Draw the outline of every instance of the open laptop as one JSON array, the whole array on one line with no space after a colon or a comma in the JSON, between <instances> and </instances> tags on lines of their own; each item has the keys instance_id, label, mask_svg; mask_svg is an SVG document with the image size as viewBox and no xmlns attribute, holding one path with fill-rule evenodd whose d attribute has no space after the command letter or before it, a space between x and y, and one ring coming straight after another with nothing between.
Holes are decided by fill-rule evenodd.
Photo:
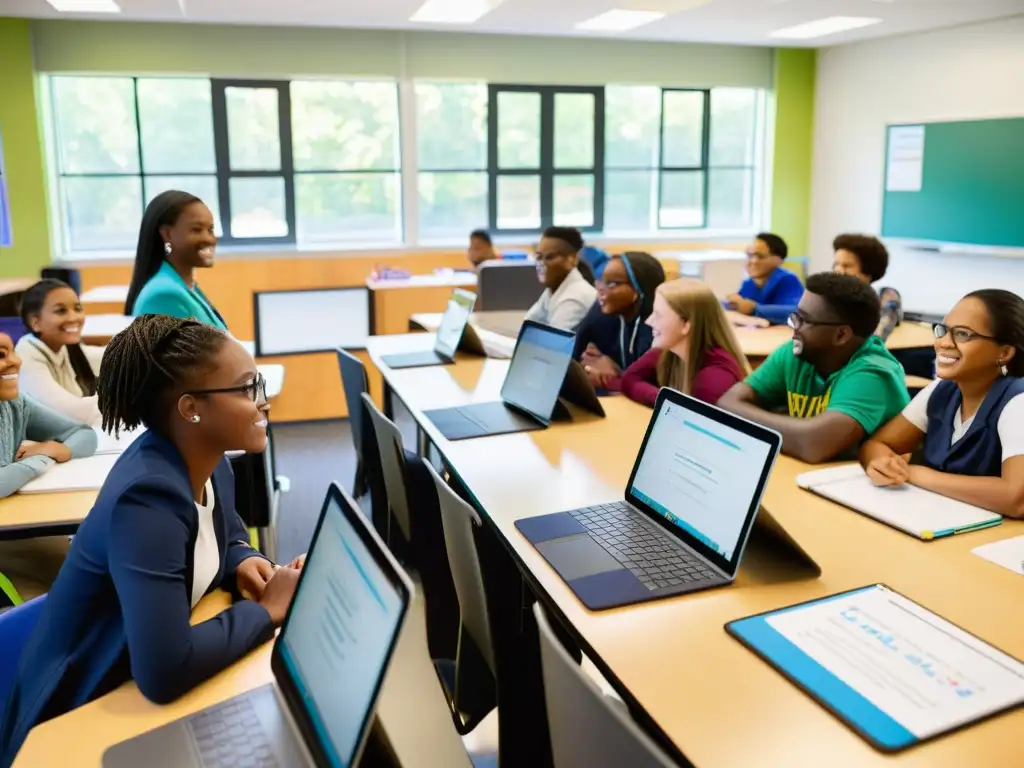
<instances>
[{"instance_id":1,"label":"open laptop","mask_svg":"<svg viewBox=\"0 0 1024 768\"><path fill-rule=\"evenodd\" d=\"M482 342L469 321L476 299L476 294L462 289L455 289L450 297L436 334L435 344L432 350L423 350L382 356L382 360L392 369L446 365L453 363L456 351L460 349L483 357L486 353Z\"/></svg>"},{"instance_id":2,"label":"open laptop","mask_svg":"<svg viewBox=\"0 0 1024 768\"><path fill-rule=\"evenodd\" d=\"M604 416L604 410L579 364L573 360L574 333L531 321L525 321L522 325L501 391L501 401L430 410L423 412L448 440L455 440L547 428L555 418L568 418L568 411L559 400L561 396L600 416ZM578 369L569 374L574 364Z\"/></svg>"},{"instance_id":3,"label":"open laptop","mask_svg":"<svg viewBox=\"0 0 1024 768\"><path fill-rule=\"evenodd\" d=\"M603 609L730 584L734 580L771 471L781 447L780 434L666 387L661 389L622 501L519 520L515 526L539 551L589 609Z\"/></svg>"},{"instance_id":4,"label":"open laptop","mask_svg":"<svg viewBox=\"0 0 1024 768\"><path fill-rule=\"evenodd\" d=\"M411 600L412 584L347 494L334 484L330 485L300 580L283 626L274 645L270 662L276 681L109 748L103 756L103 768L220 768L229 766L347 768L356 764L371 726L378 696Z\"/></svg>"}]
</instances>

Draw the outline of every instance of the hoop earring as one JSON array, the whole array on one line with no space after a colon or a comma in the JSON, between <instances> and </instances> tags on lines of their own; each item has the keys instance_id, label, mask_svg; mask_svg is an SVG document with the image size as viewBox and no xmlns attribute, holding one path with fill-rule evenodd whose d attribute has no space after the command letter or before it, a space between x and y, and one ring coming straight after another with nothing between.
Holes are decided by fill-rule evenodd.
<instances>
[{"instance_id":1,"label":"hoop earring","mask_svg":"<svg viewBox=\"0 0 1024 768\"><path fill-rule=\"evenodd\" d=\"M165 242L164 247L164 252L166 256L167 256L171 255L172 251L172 247L170 243L169 242Z\"/></svg>"}]
</instances>

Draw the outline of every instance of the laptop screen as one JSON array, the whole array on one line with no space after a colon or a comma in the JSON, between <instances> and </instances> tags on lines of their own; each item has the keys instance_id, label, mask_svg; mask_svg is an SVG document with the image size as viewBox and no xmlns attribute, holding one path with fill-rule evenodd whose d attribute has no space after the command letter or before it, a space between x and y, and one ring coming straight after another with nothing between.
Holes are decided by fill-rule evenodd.
<instances>
[{"instance_id":1,"label":"laptop screen","mask_svg":"<svg viewBox=\"0 0 1024 768\"><path fill-rule=\"evenodd\" d=\"M404 614L406 598L380 566L362 538L339 508L339 494L331 494L280 640L279 656L322 752L331 768L348 768L355 759Z\"/></svg>"},{"instance_id":2,"label":"laptop screen","mask_svg":"<svg viewBox=\"0 0 1024 768\"><path fill-rule=\"evenodd\" d=\"M454 357L466 325L468 322L476 300L476 295L468 291L456 289L449 300L437 332L434 350L439 354L448 358Z\"/></svg>"},{"instance_id":3,"label":"laptop screen","mask_svg":"<svg viewBox=\"0 0 1024 768\"><path fill-rule=\"evenodd\" d=\"M523 409L544 421L551 419L573 353L574 337L572 333L527 321L522 328L500 394L505 402Z\"/></svg>"},{"instance_id":4,"label":"laptop screen","mask_svg":"<svg viewBox=\"0 0 1024 768\"><path fill-rule=\"evenodd\" d=\"M715 561L734 561L749 529L748 520L757 512L764 481L776 455L772 442L730 424L734 421L751 427L735 417L687 397L673 393L677 398L661 396L628 488L629 500L639 502L709 550Z\"/></svg>"}]
</instances>

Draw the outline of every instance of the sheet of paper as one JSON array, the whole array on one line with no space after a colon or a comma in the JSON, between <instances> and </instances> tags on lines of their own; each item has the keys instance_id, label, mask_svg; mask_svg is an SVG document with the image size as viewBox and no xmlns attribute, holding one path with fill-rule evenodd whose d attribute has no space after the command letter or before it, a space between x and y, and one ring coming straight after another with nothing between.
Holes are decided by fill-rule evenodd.
<instances>
[{"instance_id":1,"label":"sheet of paper","mask_svg":"<svg viewBox=\"0 0 1024 768\"><path fill-rule=\"evenodd\" d=\"M922 124L913 126L894 126L889 128L886 185L886 191L905 191L914 192L922 190L925 140L925 128Z\"/></svg>"},{"instance_id":2,"label":"sheet of paper","mask_svg":"<svg viewBox=\"0 0 1024 768\"><path fill-rule=\"evenodd\" d=\"M115 453L95 455L87 458L75 459L62 464L54 464L42 475L34 479L21 488L19 493L26 494L48 493L85 490L99 490L120 455Z\"/></svg>"},{"instance_id":3,"label":"sheet of paper","mask_svg":"<svg viewBox=\"0 0 1024 768\"><path fill-rule=\"evenodd\" d=\"M1020 575L1024 575L1024 536L1019 536L976 547L972 551L975 555L1008 569Z\"/></svg>"},{"instance_id":4,"label":"sheet of paper","mask_svg":"<svg viewBox=\"0 0 1024 768\"><path fill-rule=\"evenodd\" d=\"M131 443L146 431L145 427L141 427L136 430L121 432L120 437L116 437L112 434L103 432L100 427L94 427L94 431L97 433L98 441L96 452L97 455L104 454L119 454L125 450Z\"/></svg>"},{"instance_id":5,"label":"sheet of paper","mask_svg":"<svg viewBox=\"0 0 1024 768\"><path fill-rule=\"evenodd\" d=\"M926 738L1024 701L1024 665L908 599L879 585L768 616L766 623L814 661L918 738ZM843 701L829 702L841 710Z\"/></svg>"}]
</instances>

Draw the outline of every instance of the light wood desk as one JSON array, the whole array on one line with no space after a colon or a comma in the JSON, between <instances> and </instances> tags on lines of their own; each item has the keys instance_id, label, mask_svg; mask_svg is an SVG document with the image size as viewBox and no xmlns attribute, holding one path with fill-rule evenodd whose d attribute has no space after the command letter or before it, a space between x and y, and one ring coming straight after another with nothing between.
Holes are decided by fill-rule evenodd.
<instances>
[{"instance_id":1,"label":"light wood desk","mask_svg":"<svg viewBox=\"0 0 1024 768\"><path fill-rule=\"evenodd\" d=\"M743 352L752 360L766 358L777 349L792 338L792 331L788 326L778 325L765 328L733 327ZM887 348L891 351L933 347L934 337L931 327L925 323L905 322L897 326L886 341Z\"/></svg>"},{"instance_id":2,"label":"light wood desk","mask_svg":"<svg viewBox=\"0 0 1024 768\"><path fill-rule=\"evenodd\" d=\"M651 411L620 397L603 398L607 419L578 414L574 423L558 423L546 430L448 442L423 414L425 409L496 400L508 366L506 361L461 358L455 366L393 371L380 361L381 354L403 351L402 337L371 339L370 355L459 480L465 484L535 590L559 612L573 635L624 697L638 704L696 766L819 766L850 768L888 764L934 768L974 765L1019 767L1024 710L1013 712L892 757L880 754L815 702L724 632L723 625L732 619L881 581L1019 658L1024 656L1024 615L1019 610L1020 578L969 553L977 545L1024 533L1024 523L1008 522L991 530L925 543L796 488L795 476L808 467L788 458L779 459L763 503L824 569L818 579L754 549L748 553L734 586L602 613L587 611L537 551L515 530L514 520L621 498Z\"/></svg>"},{"instance_id":3,"label":"light wood desk","mask_svg":"<svg viewBox=\"0 0 1024 768\"><path fill-rule=\"evenodd\" d=\"M0 540L74 533L90 511L97 497L97 490L60 493L34 494L16 494L0 500Z\"/></svg>"},{"instance_id":4,"label":"light wood desk","mask_svg":"<svg viewBox=\"0 0 1024 768\"><path fill-rule=\"evenodd\" d=\"M474 289L477 282L475 274L470 272L451 272L431 275L414 275L406 279L392 280L379 280L367 279L366 284L372 294L373 310L373 335L408 333L410 317L417 312L442 312L445 308L453 290L458 287Z\"/></svg>"},{"instance_id":5,"label":"light wood desk","mask_svg":"<svg viewBox=\"0 0 1024 768\"><path fill-rule=\"evenodd\" d=\"M124 285L104 285L84 292L79 298L88 314L123 314L124 308L130 286Z\"/></svg>"}]
</instances>

